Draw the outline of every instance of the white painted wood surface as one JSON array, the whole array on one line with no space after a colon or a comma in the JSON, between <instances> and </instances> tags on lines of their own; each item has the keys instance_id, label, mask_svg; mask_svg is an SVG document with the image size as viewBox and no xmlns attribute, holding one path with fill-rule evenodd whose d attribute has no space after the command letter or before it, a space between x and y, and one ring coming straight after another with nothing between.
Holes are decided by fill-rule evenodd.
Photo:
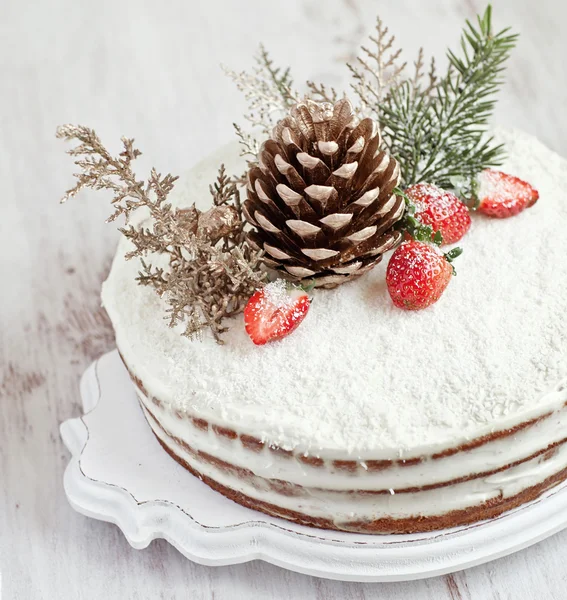
<instances>
[{"instance_id":1,"label":"white painted wood surface","mask_svg":"<svg viewBox=\"0 0 567 600\"><path fill-rule=\"evenodd\" d=\"M68 457L57 433L60 421L78 414L78 377L91 360L113 346L113 335L97 298L118 234L102 221L108 213L108 203L89 194L61 208L56 199L71 182L71 164L53 135L57 123L78 122L93 126L111 146L123 134L135 136L144 153L139 166L178 173L231 137L231 122L240 119L245 103L216 65L222 62L236 68L248 67L258 43L264 41L278 62L292 65L298 82L311 77L342 87L346 76L338 61L352 54L379 10L411 57L420 44L438 56L458 39L458 24L484 6L480 0L381 0L243 0L173 1L1 0L0 5L0 180L2 184L0 238L0 563L3 599L161 598L222 599L270 598L427 600L563 599L567 581L567 532L509 558L448 577L405 584L346 584L297 575L259 562L213 569L190 563L165 542L155 542L144 552L131 549L115 526L93 521L72 512L63 495L62 473ZM564 77L567 42L562 33L567 7L556 0L495 0L496 24L513 24L523 35L511 62L507 87L497 111L497 122L526 129L563 154L567 154L567 85Z\"/></svg>"}]
</instances>

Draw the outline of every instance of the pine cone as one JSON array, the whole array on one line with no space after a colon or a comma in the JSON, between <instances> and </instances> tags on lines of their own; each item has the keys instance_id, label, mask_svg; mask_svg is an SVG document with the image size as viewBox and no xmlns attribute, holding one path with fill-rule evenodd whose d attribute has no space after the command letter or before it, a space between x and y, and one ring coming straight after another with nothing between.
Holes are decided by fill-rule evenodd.
<instances>
[{"instance_id":1,"label":"pine cone","mask_svg":"<svg viewBox=\"0 0 567 600\"><path fill-rule=\"evenodd\" d=\"M273 130L273 137L262 145L258 157L259 165L251 168L248 174L248 196L243 206L244 217L255 228L250 233L250 243L265 250L267 264L295 281L312 280L317 287L334 287L368 271L380 261L383 253L393 248L401 240L402 234L392 227L403 217L405 206L403 199L392 194L399 180L400 169L397 161L379 148L381 140L377 124L368 117L358 123L349 100L343 99L333 104L307 101L297 104Z\"/></svg>"}]
</instances>

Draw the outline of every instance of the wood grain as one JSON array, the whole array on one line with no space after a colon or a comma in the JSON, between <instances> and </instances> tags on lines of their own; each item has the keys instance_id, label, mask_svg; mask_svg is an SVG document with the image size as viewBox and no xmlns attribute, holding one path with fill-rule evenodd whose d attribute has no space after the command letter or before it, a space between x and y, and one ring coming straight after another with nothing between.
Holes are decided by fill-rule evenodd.
<instances>
[{"instance_id":1,"label":"wood grain","mask_svg":"<svg viewBox=\"0 0 567 600\"><path fill-rule=\"evenodd\" d=\"M222 61L235 68L247 68L259 42L264 41L278 62L291 65L298 81L312 78L343 88L347 71L339 63L353 56L362 37L371 29L377 8L411 57L421 44L437 56L457 40L459 24L484 6L480 0L431 0L427 2L401 0L305 0L232 2L228 0L189 1L81 0L5 0L0 3L0 71L3 87L0 97L0 178L2 185L0 239L1 300L0 357L0 561L4 599L164 598L227 599L270 598L428 600L555 599L565 598L567 531L513 556L465 572L426 581L379 585L332 582L295 574L261 562L212 569L189 562L162 540L141 551L131 549L115 526L81 517L68 506L62 489L62 474L68 458L57 431L60 421L79 414L78 378L90 361L113 346L113 334L99 301L99 288L107 270L118 233L103 222L108 213L107 203L90 193L61 208L56 200L71 182L71 166L54 134L57 123L78 122L93 126L110 145L123 134L136 136L142 150L141 173L154 164L158 169L181 173L200 157L231 138L231 122L241 119L245 103L217 67ZM509 68L507 87L498 108L497 121L531 131L557 151L567 155L567 86L564 75L567 43L561 29L567 15L567 5L551 0L494 1L497 24L512 24L523 36Z\"/></svg>"}]
</instances>

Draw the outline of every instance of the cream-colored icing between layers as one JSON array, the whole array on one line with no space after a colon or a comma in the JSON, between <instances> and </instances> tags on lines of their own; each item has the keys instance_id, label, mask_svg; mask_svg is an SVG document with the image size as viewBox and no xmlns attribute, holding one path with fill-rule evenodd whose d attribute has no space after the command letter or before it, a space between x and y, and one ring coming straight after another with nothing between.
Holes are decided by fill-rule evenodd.
<instances>
[{"instance_id":1,"label":"cream-colored icing between layers","mask_svg":"<svg viewBox=\"0 0 567 600\"><path fill-rule=\"evenodd\" d=\"M384 285L384 264L359 280L331 291L317 291L311 311L299 329L285 340L258 349L247 339L240 317L233 320L224 346L217 346L208 334L202 342L186 340L161 319L166 304L151 291L134 283L139 264L122 260L128 243L122 241L103 292L103 301L115 328L118 346L133 373L141 378L150 395L158 397L173 408L256 437L274 445L328 458L381 459L430 455L558 409L567 401L567 389L557 385L567 376L567 327L563 324L567 303L567 241L566 162L526 134L500 131L497 136L509 146L510 158L505 168L529 180L540 189L541 199L535 206L509 221L489 220L475 215L472 229L462 243L465 251L457 266L459 272L438 304L420 313L409 313L393 308ZM217 165L223 160L231 171L240 172L236 148L228 148L196 167L178 197L178 205L206 201L205 187L214 177ZM517 448L501 444L502 464L515 460Z\"/></svg>"},{"instance_id":2,"label":"cream-colored icing between layers","mask_svg":"<svg viewBox=\"0 0 567 600\"><path fill-rule=\"evenodd\" d=\"M359 461L356 473L333 465L333 460L326 460L321 466L312 466L292 456L272 452L268 445L252 450L243 445L239 438L232 439L218 434L211 426L204 430L192 424L191 420L179 417L165 406L159 407L149 402L143 394L138 392L140 399L168 434L183 441L196 451L202 451L230 464L250 470L256 475L264 478L281 480L303 486L344 491L357 490L385 491L448 484L455 480L477 474L485 474L502 469L511 463L524 462L551 446L564 442L567 438L567 407L563 408L508 436L495 438L470 449L433 459L429 456L420 457L421 461L415 464L392 463L376 472L372 469L368 469L364 461ZM509 475L495 473L488 478L491 483ZM528 471L521 469L517 472L521 478Z\"/></svg>"},{"instance_id":3,"label":"cream-colored icing between layers","mask_svg":"<svg viewBox=\"0 0 567 600\"><path fill-rule=\"evenodd\" d=\"M324 466L311 467L291 458L271 453L268 448L258 453L243 447L239 439L229 440L221 438L210 428L204 431L148 401L144 394L138 393L151 427L162 442L198 472L228 488L242 493L251 498L316 518L331 519L339 528L351 521L371 521L377 519L399 519L442 515L451 511L474 507L491 500L510 498L543 481L567 467L567 443L560 444L553 451L525 460L530 454L528 450L540 446L542 439L559 441L564 439L567 421L566 408L517 433L511 444L509 439L489 441L480 448L406 467L391 467L377 473L353 474ZM481 475L472 479L426 490L398 493L399 487L426 485L447 482L464 469L470 469L468 474L486 471L491 467L504 467L510 456L502 452L502 446L515 447L515 457L522 463L496 473ZM230 464L250 470L258 477L247 477L197 456L200 450ZM298 494L280 493L277 486L271 487L268 480L290 481L302 486ZM384 490L383 494L353 494L352 490ZM190 452L174 438L180 439L195 452Z\"/></svg>"}]
</instances>

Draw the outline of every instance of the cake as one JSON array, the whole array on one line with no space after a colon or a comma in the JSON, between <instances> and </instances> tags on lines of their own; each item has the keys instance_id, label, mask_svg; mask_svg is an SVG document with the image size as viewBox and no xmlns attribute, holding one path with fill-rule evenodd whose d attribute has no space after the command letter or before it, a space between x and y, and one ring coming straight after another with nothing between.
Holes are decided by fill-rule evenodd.
<instances>
[{"instance_id":1,"label":"cake","mask_svg":"<svg viewBox=\"0 0 567 600\"><path fill-rule=\"evenodd\" d=\"M131 164L140 154L132 139L123 138L123 151L114 158L91 128L63 125L57 136L80 143L71 151L81 172L65 199L88 187L112 192L113 219L125 216L124 233L102 292L102 301L115 329L117 349L131 377L144 415L158 442L171 457L213 489L244 506L307 526L365 533L413 533L461 526L492 518L535 499L567 478L567 340L566 313L567 249L567 163L530 135L514 130L486 130L504 65L517 37L507 31L492 32L490 6L476 24L466 23L461 53L448 52L449 69L438 77L434 63L426 76L421 51L409 76L381 20L364 59L351 67L358 105L319 84L308 82L309 97L294 93L289 69L277 68L263 49L254 74L229 72L251 105L246 117L257 129L249 133L236 126L240 143L226 146L198 164L184 180L152 170L146 182L138 178Z\"/></svg>"},{"instance_id":2,"label":"cake","mask_svg":"<svg viewBox=\"0 0 567 600\"><path fill-rule=\"evenodd\" d=\"M317 310L312 310L295 333L283 340L260 347L251 344L242 325L242 315L234 318L222 347L210 336L192 342L155 315L164 314L164 302L150 289L136 285L137 260L124 261L129 242L122 240L102 292L103 303L113 323L118 350L135 384L142 409L159 442L172 457L214 489L244 506L310 526L371 533L415 532L457 526L492 517L535 498L567 476L567 342L565 282L567 278L567 239L563 232L567 217L567 163L527 133L498 129L497 138L506 144L509 156L504 168L536 184L542 197L533 208L509 220L492 220L476 214L454 279L440 302L420 313L393 308L385 287L383 263L355 282L316 295ZM233 172L241 172L237 150L230 145L194 167L173 200L181 206L207 200L208 185L221 161Z\"/></svg>"}]
</instances>

